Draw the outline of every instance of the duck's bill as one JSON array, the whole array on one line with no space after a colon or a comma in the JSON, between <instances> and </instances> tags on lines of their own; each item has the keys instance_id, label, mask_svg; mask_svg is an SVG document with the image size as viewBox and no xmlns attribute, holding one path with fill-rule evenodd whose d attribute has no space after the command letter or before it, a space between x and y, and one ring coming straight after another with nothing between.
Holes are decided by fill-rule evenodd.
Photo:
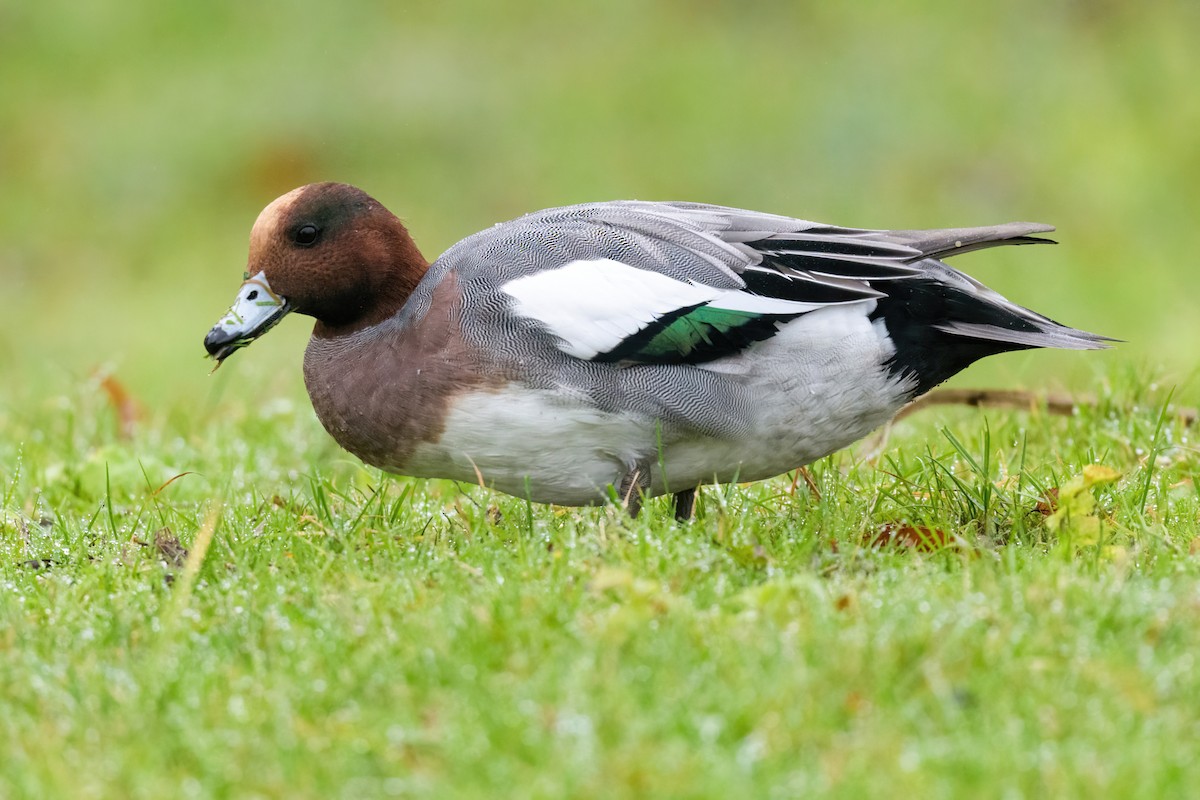
<instances>
[{"instance_id":1,"label":"duck's bill","mask_svg":"<svg viewBox=\"0 0 1200 800\"><path fill-rule=\"evenodd\" d=\"M230 355L237 350L248 345L276 325L291 309L289 302L271 290L264 274L260 272L243 283L232 306L227 313L206 335L204 342L208 355L217 362L217 367Z\"/></svg>"}]
</instances>

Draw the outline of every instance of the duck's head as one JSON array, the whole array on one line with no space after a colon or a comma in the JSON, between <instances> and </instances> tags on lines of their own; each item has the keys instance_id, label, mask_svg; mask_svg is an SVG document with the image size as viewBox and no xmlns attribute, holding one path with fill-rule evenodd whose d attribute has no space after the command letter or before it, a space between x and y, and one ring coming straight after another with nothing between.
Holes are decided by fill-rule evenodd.
<instances>
[{"instance_id":1,"label":"duck's head","mask_svg":"<svg viewBox=\"0 0 1200 800\"><path fill-rule=\"evenodd\" d=\"M230 310L205 337L205 350L219 363L269 330L284 316L293 311L317 318L315 336L334 336L356 331L390 317L404 304L428 266L401 221L378 202L357 187L336 183L321 183L302 186L274 200L260 213L251 231L248 263L243 283Z\"/></svg>"}]
</instances>

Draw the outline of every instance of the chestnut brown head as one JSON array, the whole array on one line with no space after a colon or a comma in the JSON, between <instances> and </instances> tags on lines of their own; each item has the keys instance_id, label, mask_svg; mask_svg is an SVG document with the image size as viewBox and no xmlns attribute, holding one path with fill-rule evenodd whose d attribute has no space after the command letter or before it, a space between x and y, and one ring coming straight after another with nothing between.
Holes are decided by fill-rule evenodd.
<instances>
[{"instance_id":1,"label":"chestnut brown head","mask_svg":"<svg viewBox=\"0 0 1200 800\"><path fill-rule=\"evenodd\" d=\"M252 227L246 278L228 314L211 330L205 340L206 349L218 362L272 328L285 314L294 311L317 318L317 335L336 335L360 329L386 319L402 307L428 266L400 220L362 190L345 184L321 183L303 186L276 199L263 210Z\"/></svg>"}]
</instances>

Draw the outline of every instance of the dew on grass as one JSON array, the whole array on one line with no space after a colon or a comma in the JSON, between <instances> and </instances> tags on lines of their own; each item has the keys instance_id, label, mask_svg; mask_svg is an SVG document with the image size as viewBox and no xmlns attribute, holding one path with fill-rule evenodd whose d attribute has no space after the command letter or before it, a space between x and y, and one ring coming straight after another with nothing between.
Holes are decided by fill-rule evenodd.
<instances>
[{"instance_id":1,"label":"dew on grass","mask_svg":"<svg viewBox=\"0 0 1200 800\"><path fill-rule=\"evenodd\" d=\"M725 727L725 721L720 715L714 714L705 714L697 718L695 723L698 735L704 743L709 744L716 742Z\"/></svg>"},{"instance_id":2,"label":"dew on grass","mask_svg":"<svg viewBox=\"0 0 1200 800\"><path fill-rule=\"evenodd\" d=\"M739 766L745 769L751 768L765 757L767 749L765 737L755 730L742 739L737 750L735 758Z\"/></svg>"},{"instance_id":3,"label":"dew on grass","mask_svg":"<svg viewBox=\"0 0 1200 800\"><path fill-rule=\"evenodd\" d=\"M909 773L915 772L920 767L921 759L918 749L912 743L906 743L898 758L898 765L902 771Z\"/></svg>"},{"instance_id":4,"label":"dew on grass","mask_svg":"<svg viewBox=\"0 0 1200 800\"><path fill-rule=\"evenodd\" d=\"M563 710L556 716L554 724L556 732L561 735L579 739L592 739L594 735L594 724L590 716L569 710Z\"/></svg>"}]
</instances>

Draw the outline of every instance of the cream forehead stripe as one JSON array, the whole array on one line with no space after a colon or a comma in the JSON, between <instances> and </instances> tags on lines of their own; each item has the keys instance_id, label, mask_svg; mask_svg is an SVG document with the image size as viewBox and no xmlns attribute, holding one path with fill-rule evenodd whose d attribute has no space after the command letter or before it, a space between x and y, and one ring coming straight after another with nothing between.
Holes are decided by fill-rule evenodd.
<instances>
[{"instance_id":1,"label":"cream forehead stripe","mask_svg":"<svg viewBox=\"0 0 1200 800\"><path fill-rule=\"evenodd\" d=\"M287 213L306 187L299 187L277 198L265 207L257 218L252 228L250 237L252 250L259 246L265 246L275 232L280 220L286 217Z\"/></svg>"}]
</instances>

